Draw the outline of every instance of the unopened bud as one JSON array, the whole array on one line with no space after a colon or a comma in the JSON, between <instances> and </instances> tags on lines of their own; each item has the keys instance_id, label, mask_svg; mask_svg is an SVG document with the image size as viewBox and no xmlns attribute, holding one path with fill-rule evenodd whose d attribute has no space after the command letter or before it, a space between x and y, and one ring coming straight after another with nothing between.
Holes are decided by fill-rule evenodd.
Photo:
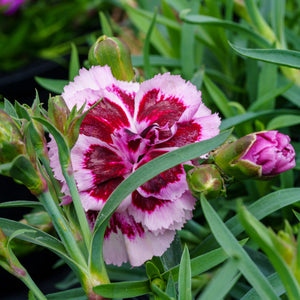
<instances>
[{"instance_id":1,"label":"unopened bud","mask_svg":"<svg viewBox=\"0 0 300 300\"><path fill-rule=\"evenodd\" d=\"M21 132L18 125L7 113L0 109L0 163L6 163L11 162L14 158L20 154L24 154L26 151Z\"/></svg>"},{"instance_id":2,"label":"unopened bud","mask_svg":"<svg viewBox=\"0 0 300 300\"><path fill-rule=\"evenodd\" d=\"M290 138L286 135L280 133L276 131L263 131L261 132L253 133L245 136L233 142L225 144L215 151L213 155L216 163L226 175L239 179L260 178L269 178L295 167L295 153L294 149L290 143Z\"/></svg>"},{"instance_id":3,"label":"unopened bud","mask_svg":"<svg viewBox=\"0 0 300 300\"><path fill-rule=\"evenodd\" d=\"M224 181L220 173L215 165L208 164L204 164L192 169L187 172L187 180L189 188L193 196L199 199L202 193L208 199L217 198L225 193L225 186Z\"/></svg>"},{"instance_id":4,"label":"unopened bud","mask_svg":"<svg viewBox=\"0 0 300 300\"><path fill-rule=\"evenodd\" d=\"M48 116L50 120L57 129L64 135L65 131L67 123L70 113L70 111L66 104L64 100L61 96L54 96L56 97L51 97L48 102Z\"/></svg>"},{"instance_id":5,"label":"unopened bud","mask_svg":"<svg viewBox=\"0 0 300 300\"><path fill-rule=\"evenodd\" d=\"M98 65L103 66L108 65L111 69L113 75L116 79L126 81L131 81L134 76L134 72L131 61L131 57L129 47L122 41L117 38L113 37L108 37L103 35L96 41L90 49L88 57L90 65Z\"/></svg>"}]
</instances>

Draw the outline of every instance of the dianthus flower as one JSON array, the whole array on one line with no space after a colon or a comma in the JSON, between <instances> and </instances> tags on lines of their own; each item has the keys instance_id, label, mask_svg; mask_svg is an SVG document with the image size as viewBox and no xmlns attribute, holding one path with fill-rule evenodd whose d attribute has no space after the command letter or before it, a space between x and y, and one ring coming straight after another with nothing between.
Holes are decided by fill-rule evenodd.
<instances>
[{"instance_id":1,"label":"dianthus flower","mask_svg":"<svg viewBox=\"0 0 300 300\"><path fill-rule=\"evenodd\" d=\"M81 125L79 137L71 152L71 159L75 177L83 206L92 225L97 215L114 189L126 178L142 165L163 154L188 144L212 138L219 133L220 118L206 107L201 100L201 93L190 83L184 81L179 75L162 74L141 83L118 81L112 75L109 67L96 66L89 70L81 69L75 80L65 87L62 96L70 109L76 104L78 108L86 102L87 108L102 98L101 102L87 114ZM162 255L174 238L176 230L181 229L184 223L191 218L195 200L189 191L183 165L179 165L164 172L142 185L124 200L113 215L106 230L103 248L103 253L106 263L120 265L128 260L132 266L138 266L154 256ZM49 142L51 165L57 178L63 183L62 190L68 197L69 192L63 178L58 161L57 147L54 141Z\"/></svg>"}]
</instances>

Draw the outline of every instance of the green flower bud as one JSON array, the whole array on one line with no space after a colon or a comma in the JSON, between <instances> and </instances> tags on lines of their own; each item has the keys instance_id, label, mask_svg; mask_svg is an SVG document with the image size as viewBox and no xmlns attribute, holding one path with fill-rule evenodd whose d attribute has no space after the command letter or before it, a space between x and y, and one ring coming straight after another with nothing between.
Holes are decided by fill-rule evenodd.
<instances>
[{"instance_id":1,"label":"green flower bud","mask_svg":"<svg viewBox=\"0 0 300 300\"><path fill-rule=\"evenodd\" d=\"M187 180L189 188L191 192L194 197L199 199L201 194L203 193L207 199L211 199L219 197L225 193L225 186L224 181L220 173L215 165L208 164L204 164L192 169L187 172Z\"/></svg>"},{"instance_id":2,"label":"green flower bud","mask_svg":"<svg viewBox=\"0 0 300 300\"><path fill-rule=\"evenodd\" d=\"M285 222L285 226L284 230L280 230L277 234L277 236L270 228L269 230L269 234L273 243L274 247L293 273L295 276L299 284L300 284L300 274L298 266L299 266L298 258L297 241L294 235L291 225L286 221Z\"/></svg>"},{"instance_id":3,"label":"green flower bud","mask_svg":"<svg viewBox=\"0 0 300 300\"><path fill-rule=\"evenodd\" d=\"M131 81L134 77L134 72L131 61L131 57L129 47L123 42L117 38L113 37L108 37L104 35L97 39L97 40L89 50L88 58L90 65L98 65L103 66L108 65L111 69L114 77L119 80L127 81Z\"/></svg>"},{"instance_id":4,"label":"green flower bud","mask_svg":"<svg viewBox=\"0 0 300 300\"><path fill-rule=\"evenodd\" d=\"M0 164L11 162L12 160L20 154L24 154L26 152L24 143L22 135L18 125L7 113L0 109Z\"/></svg>"},{"instance_id":5,"label":"green flower bud","mask_svg":"<svg viewBox=\"0 0 300 300\"><path fill-rule=\"evenodd\" d=\"M48 116L53 125L64 135L65 131L67 123L70 113L70 111L66 104L64 100L61 96L54 96L56 97L51 97L48 102Z\"/></svg>"},{"instance_id":6,"label":"green flower bud","mask_svg":"<svg viewBox=\"0 0 300 300\"><path fill-rule=\"evenodd\" d=\"M241 158L252 145L255 141L255 135L247 135L233 142L226 143L215 151L213 155L216 163L227 175L241 179L253 178L257 177L261 177L261 166L258 165L248 160L242 160Z\"/></svg>"}]
</instances>

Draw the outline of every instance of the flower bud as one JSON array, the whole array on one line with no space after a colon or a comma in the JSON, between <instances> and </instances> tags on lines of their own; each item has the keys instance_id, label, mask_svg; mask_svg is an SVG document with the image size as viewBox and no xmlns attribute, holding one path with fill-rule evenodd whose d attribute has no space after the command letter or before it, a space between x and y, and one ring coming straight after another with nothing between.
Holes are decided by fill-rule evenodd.
<instances>
[{"instance_id":1,"label":"flower bud","mask_svg":"<svg viewBox=\"0 0 300 300\"><path fill-rule=\"evenodd\" d=\"M193 169L192 169L187 172L187 180L189 188L191 192L194 197L199 199L201 194L203 193L207 199L211 199L216 198L220 196L225 193L225 185L222 177L220 173L215 165L205 164Z\"/></svg>"},{"instance_id":2,"label":"flower bud","mask_svg":"<svg viewBox=\"0 0 300 300\"><path fill-rule=\"evenodd\" d=\"M269 235L271 238L273 244L278 253L288 266L295 276L300 285L300 274L298 266L299 264L298 257L297 252L298 254L298 244L293 232L291 225L285 220L285 226L284 230L280 230L276 235L273 230L269 229Z\"/></svg>"},{"instance_id":3,"label":"flower bud","mask_svg":"<svg viewBox=\"0 0 300 300\"><path fill-rule=\"evenodd\" d=\"M25 144L24 146L22 135L18 125L7 113L0 109L0 164L11 162L12 160L20 154L25 154Z\"/></svg>"},{"instance_id":4,"label":"flower bud","mask_svg":"<svg viewBox=\"0 0 300 300\"><path fill-rule=\"evenodd\" d=\"M61 96L54 96L56 97L51 97L48 102L48 116L50 120L57 129L63 134L65 133L65 129L70 113L70 111L66 104L64 100Z\"/></svg>"},{"instance_id":5,"label":"flower bud","mask_svg":"<svg viewBox=\"0 0 300 300\"><path fill-rule=\"evenodd\" d=\"M88 58L90 65L98 65L103 66L108 65L111 69L113 75L116 79L126 81L131 81L134 76L134 72L131 61L130 51L128 46L123 42L117 38L113 37L108 37L104 35L97 39L97 40L90 49L88 56Z\"/></svg>"},{"instance_id":6,"label":"flower bud","mask_svg":"<svg viewBox=\"0 0 300 300\"><path fill-rule=\"evenodd\" d=\"M274 130L275 131L265 131L249 134L233 142L225 144L215 151L213 154L216 164L221 168L223 172L230 176L240 179L257 178L269 178L295 167L295 153L294 149L290 143L290 138L286 135L280 133Z\"/></svg>"}]
</instances>

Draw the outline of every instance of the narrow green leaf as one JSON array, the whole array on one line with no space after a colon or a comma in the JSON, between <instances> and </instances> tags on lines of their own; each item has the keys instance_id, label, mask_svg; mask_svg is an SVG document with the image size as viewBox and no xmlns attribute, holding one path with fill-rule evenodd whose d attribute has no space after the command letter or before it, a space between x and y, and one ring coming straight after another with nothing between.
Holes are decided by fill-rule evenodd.
<instances>
[{"instance_id":1,"label":"narrow green leaf","mask_svg":"<svg viewBox=\"0 0 300 300\"><path fill-rule=\"evenodd\" d=\"M275 292L269 283L264 276L245 251L239 244L232 234L222 221L218 215L203 196L201 200L201 205L206 219L211 229L213 234L216 238L218 242L230 257L237 257L240 261L239 265L239 269L245 277L257 291L259 295L262 299L273 299L279 300Z\"/></svg>"},{"instance_id":2,"label":"narrow green leaf","mask_svg":"<svg viewBox=\"0 0 300 300\"><path fill-rule=\"evenodd\" d=\"M247 121L255 120L259 118L260 117L276 115L287 114L294 114L296 113L300 115L300 112L294 111L296 110L282 109L278 109L276 110L272 110L253 112L248 112L242 115L240 115L228 118L223 120L220 127L221 131L243 123Z\"/></svg>"},{"instance_id":3,"label":"narrow green leaf","mask_svg":"<svg viewBox=\"0 0 300 300\"><path fill-rule=\"evenodd\" d=\"M255 217L259 220L265 217L282 208L297 202L300 200L300 188L291 188L289 189L279 190L269 194L263 197L256 201L248 207L249 212ZM197 247L193 251L191 254L194 256L207 251L216 245L214 238L210 235ZM234 216L225 223L228 228L234 236L236 236L243 232L243 228L238 219L237 216Z\"/></svg>"},{"instance_id":4,"label":"narrow green leaf","mask_svg":"<svg viewBox=\"0 0 300 300\"><path fill-rule=\"evenodd\" d=\"M175 298L171 298L168 294L161 290L155 283L151 282L151 288L155 296L155 299L164 300L175 300Z\"/></svg>"},{"instance_id":5,"label":"narrow green leaf","mask_svg":"<svg viewBox=\"0 0 300 300\"><path fill-rule=\"evenodd\" d=\"M278 273L287 291L290 300L295 300L300 299L300 288L298 283L295 277L276 248L271 237L271 234L275 235L275 233L271 232L260 222L243 206L239 206L238 213L239 218L246 231L250 236L260 247L266 254L270 260L273 265L275 269Z\"/></svg>"},{"instance_id":6,"label":"narrow green leaf","mask_svg":"<svg viewBox=\"0 0 300 300\"><path fill-rule=\"evenodd\" d=\"M12 117L14 118L18 118L18 116L16 112L15 108L11 102L6 99L4 99L4 111Z\"/></svg>"},{"instance_id":7,"label":"narrow green leaf","mask_svg":"<svg viewBox=\"0 0 300 300\"><path fill-rule=\"evenodd\" d=\"M0 218L0 228L2 229L6 236L11 236L15 231L24 230L24 231L20 236L19 234L17 238L31 243L37 245L41 246L50 250L56 254L64 260L71 268L75 268L79 267L76 262L71 259L66 253L66 251L62 243L58 240L52 236L38 229L26 224L3 218Z\"/></svg>"},{"instance_id":8,"label":"narrow green leaf","mask_svg":"<svg viewBox=\"0 0 300 300\"><path fill-rule=\"evenodd\" d=\"M178 284L179 296L178 300L187 300L192 299L191 286L191 269L189 252L187 246L185 245L180 264L179 269Z\"/></svg>"},{"instance_id":9,"label":"narrow green leaf","mask_svg":"<svg viewBox=\"0 0 300 300\"><path fill-rule=\"evenodd\" d=\"M259 109L261 110L266 108L266 105L275 98L284 93L288 90L293 86L293 83L289 83L286 85L282 86L278 88L271 89L267 92L261 96L254 102L252 103L248 109L248 111L256 111Z\"/></svg>"},{"instance_id":10,"label":"narrow green leaf","mask_svg":"<svg viewBox=\"0 0 300 300\"><path fill-rule=\"evenodd\" d=\"M101 26L102 30L102 33L108 37L113 37L113 33L110 25L108 20L107 19L105 15L101 10L99 13Z\"/></svg>"},{"instance_id":11,"label":"narrow green leaf","mask_svg":"<svg viewBox=\"0 0 300 300\"><path fill-rule=\"evenodd\" d=\"M59 94L63 93L63 88L70 82L66 80L52 79L44 78L36 76L35 78L36 82L44 88L48 90L57 94Z\"/></svg>"},{"instance_id":12,"label":"narrow green leaf","mask_svg":"<svg viewBox=\"0 0 300 300\"><path fill-rule=\"evenodd\" d=\"M77 289L72 289L65 291L49 294L46 295L47 299L50 300L63 300L61 299L68 300L88 300L86 294L82 288L75 288Z\"/></svg>"},{"instance_id":13,"label":"narrow green leaf","mask_svg":"<svg viewBox=\"0 0 300 300\"><path fill-rule=\"evenodd\" d=\"M264 62L265 63L261 63L261 69L258 76L258 85L257 98L261 98L267 94L271 91L275 90L277 87L278 70L278 66L273 64ZM275 103L274 98L271 98L268 102L264 102L266 103L260 105L260 110L274 109L275 105Z\"/></svg>"},{"instance_id":14,"label":"narrow green leaf","mask_svg":"<svg viewBox=\"0 0 300 300\"><path fill-rule=\"evenodd\" d=\"M206 252L206 253L195 258L191 259L191 275L193 276L198 275L211 269L225 261L228 257L228 256L222 248L219 248L214 250ZM178 282L179 266L177 266L162 274L162 277L166 280L168 280L170 274L172 274L172 276L175 282ZM246 239L239 242L242 246L246 243L247 239Z\"/></svg>"},{"instance_id":15,"label":"narrow green leaf","mask_svg":"<svg viewBox=\"0 0 300 300\"><path fill-rule=\"evenodd\" d=\"M39 202L35 201L23 200L15 200L17 201L12 201L4 202L0 203L0 207L31 207L29 208L36 207L43 207L43 205Z\"/></svg>"},{"instance_id":16,"label":"narrow green leaf","mask_svg":"<svg viewBox=\"0 0 300 300\"><path fill-rule=\"evenodd\" d=\"M143 51L144 57L143 55L144 61L144 66L145 78L148 79L152 77L152 74L151 69L149 55L150 57L150 43L151 35L153 31L155 25L157 13L157 10L155 10L153 17L153 18L148 29L144 43L144 47Z\"/></svg>"},{"instance_id":17,"label":"narrow green leaf","mask_svg":"<svg viewBox=\"0 0 300 300\"><path fill-rule=\"evenodd\" d=\"M300 69L300 52L298 51L289 50L275 49L251 49L239 47L230 43L229 43L232 48L234 51L242 56L244 56L257 60L273 63L278 65L291 67L293 68Z\"/></svg>"},{"instance_id":18,"label":"narrow green leaf","mask_svg":"<svg viewBox=\"0 0 300 300\"><path fill-rule=\"evenodd\" d=\"M204 75L204 83L212 99L215 104L226 118L228 118L234 115L234 112L232 108L229 104L230 102L222 91L211 81L207 75Z\"/></svg>"},{"instance_id":19,"label":"narrow green leaf","mask_svg":"<svg viewBox=\"0 0 300 300\"><path fill-rule=\"evenodd\" d=\"M277 272L267 277L267 279L276 292L278 296L279 296L283 295L286 291L285 292L285 288L280 279ZM257 292L254 288L250 289L240 300L254 300L259 299L259 296Z\"/></svg>"},{"instance_id":20,"label":"narrow green leaf","mask_svg":"<svg viewBox=\"0 0 300 300\"><path fill-rule=\"evenodd\" d=\"M150 293L151 291L150 287L149 282L147 279L146 281L118 282L117 283L105 284L100 285L93 288L94 292L102 296L102 297L115 298L126 298L135 297Z\"/></svg>"},{"instance_id":21,"label":"narrow green leaf","mask_svg":"<svg viewBox=\"0 0 300 300\"><path fill-rule=\"evenodd\" d=\"M179 59L172 58L168 57L165 57L157 55L150 55L149 58L150 64L151 66L162 67L162 66L167 67L174 67L174 68L182 66L181 65L181 63ZM134 67L143 67L144 65L144 57L142 56L132 56L132 63Z\"/></svg>"},{"instance_id":22,"label":"narrow green leaf","mask_svg":"<svg viewBox=\"0 0 300 300\"><path fill-rule=\"evenodd\" d=\"M272 130L282 128L293 126L300 124L300 116L292 115L283 115L272 119L268 124L266 129L268 130Z\"/></svg>"},{"instance_id":23,"label":"narrow green leaf","mask_svg":"<svg viewBox=\"0 0 300 300\"><path fill-rule=\"evenodd\" d=\"M152 14L151 12L149 17L149 12L144 13L146 12L144 10L132 7L126 1L122 1L123 3L123 7L126 11L130 18L130 19L133 23L138 29L146 34L149 27L152 19L153 19L153 12ZM156 28L154 28L151 37L151 43L157 50L161 55L169 57L174 57L172 48L161 32ZM169 23L175 23L176 28L180 28L176 22L172 22L169 19Z\"/></svg>"},{"instance_id":24,"label":"narrow green leaf","mask_svg":"<svg viewBox=\"0 0 300 300\"><path fill-rule=\"evenodd\" d=\"M166 292L169 296L175 298L176 300L176 289L172 274L173 273L169 273L169 276L167 282Z\"/></svg>"},{"instance_id":25,"label":"narrow green leaf","mask_svg":"<svg viewBox=\"0 0 300 300\"><path fill-rule=\"evenodd\" d=\"M259 33L267 39L270 43L273 43L276 39L276 38L272 30L262 16L257 5L255 0L244 0L245 4L246 4L247 10L254 25Z\"/></svg>"},{"instance_id":26,"label":"narrow green leaf","mask_svg":"<svg viewBox=\"0 0 300 300\"><path fill-rule=\"evenodd\" d=\"M208 285L197 300L204 300L209 299L220 300L224 299L227 294L240 277L238 270L238 259L233 259L228 260L225 264L214 276Z\"/></svg>"},{"instance_id":27,"label":"narrow green leaf","mask_svg":"<svg viewBox=\"0 0 300 300\"><path fill-rule=\"evenodd\" d=\"M76 45L73 43L71 43L71 54L70 58L69 73L69 80L72 81L75 77L75 76L79 75L80 64L79 59L78 51Z\"/></svg>"},{"instance_id":28,"label":"narrow green leaf","mask_svg":"<svg viewBox=\"0 0 300 300\"><path fill-rule=\"evenodd\" d=\"M268 47L270 46L269 42L264 39L263 37L256 33L251 29L247 27L231 21L223 20L209 16L199 15L186 15L186 12L182 12L180 16L180 17L182 21L194 24L205 25L217 26L236 32L240 33L251 40L253 42L258 45L262 47Z\"/></svg>"},{"instance_id":29,"label":"narrow green leaf","mask_svg":"<svg viewBox=\"0 0 300 300\"><path fill-rule=\"evenodd\" d=\"M285 23L284 25L285 19L285 9L286 1L284 0L280 0L282 1L272 1L271 4L271 21L273 30L276 36L282 47L286 48L285 37Z\"/></svg>"}]
</instances>

